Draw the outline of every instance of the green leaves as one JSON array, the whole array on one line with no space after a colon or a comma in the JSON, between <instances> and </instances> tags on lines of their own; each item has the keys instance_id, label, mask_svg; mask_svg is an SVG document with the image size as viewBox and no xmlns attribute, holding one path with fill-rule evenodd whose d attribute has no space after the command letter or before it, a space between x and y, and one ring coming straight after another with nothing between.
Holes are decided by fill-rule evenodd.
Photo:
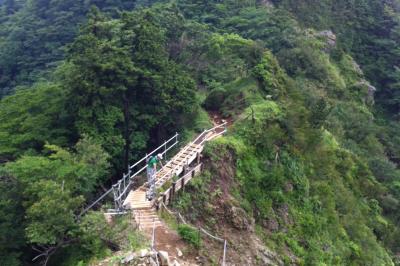
<instances>
[{"instance_id":1,"label":"green leaves","mask_svg":"<svg viewBox=\"0 0 400 266\"><path fill-rule=\"evenodd\" d=\"M61 145L67 144L70 140L73 129L69 128L71 120L64 108L65 100L65 95L63 90L58 85L50 83L40 83L29 89L20 89L15 95L4 98L0 102L0 131L0 160L10 159L15 158L30 149L38 151L42 149L46 141L51 140L54 144Z\"/></svg>"},{"instance_id":2,"label":"green leaves","mask_svg":"<svg viewBox=\"0 0 400 266\"><path fill-rule=\"evenodd\" d=\"M123 13L120 20L108 20L95 9L90 16L89 21L82 33L70 47L67 72L64 85L69 92L68 96L69 108L76 118L75 124L81 134L86 133L100 142L111 155L115 166L121 169L121 161L125 164L130 160L131 146L136 147L139 151L145 147L146 142L149 138L149 131L162 126L158 123L170 126L170 132L180 125L179 120L196 110L196 99L194 94L195 84L187 74L175 63L168 58L165 33L158 23L151 11L144 11L132 13Z\"/></svg>"},{"instance_id":3,"label":"green leaves","mask_svg":"<svg viewBox=\"0 0 400 266\"><path fill-rule=\"evenodd\" d=\"M18 179L24 186L28 186L33 183L43 180L52 180L62 184L74 194L82 194L87 195L92 192L99 182L106 177L109 169L108 156L100 146L94 143L92 139L86 136L76 144L77 153L73 153L53 145L45 145L49 156L24 156L16 161L6 164L4 168L10 175L18 177Z\"/></svg>"},{"instance_id":4,"label":"green leaves","mask_svg":"<svg viewBox=\"0 0 400 266\"><path fill-rule=\"evenodd\" d=\"M109 173L108 155L91 137L84 136L76 145L73 151L66 150L55 145L46 144L44 152L47 155L26 155L13 162L9 162L0 167L0 213L3 220L0 226L0 232L3 236L12 238L12 246L0 239L0 251L6 250L10 255L4 265L9 265L17 255L14 251L25 243L35 245L46 245L57 248L77 240L82 234L76 215L80 213L85 201L105 179Z\"/></svg>"},{"instance_id":5,"label":"green leaves","mask_svg":"<svg viewBox=\"0 0 400 266\"><path fill-rule=\"evenodd\" d=\"M2 169L0 167L0 252L2 255L0 258L0 264L13 266L16 265L20 265L18 258L21 256L20 250L25 246L25 240L23 228L23 224L24 214L22 210L22 196L20 192L21 186L15 179L10 177L3 173Z\"/></svg>"},{"instance_id":6,"label":"green leaves","mask_svg":"<svg viewBox=\"0 0 400 266\"><path fill-rule=\"evenodd\" d=\"M27 208L26 217L28 225L26 228L26 234L29 242L40 244L48 244L53 245L67 236L71 234L73 230L77 228L74 211L80 207L84 200L82 196L74 197L70 191L62 186L63 185L51 180L41 180L41 181L33 183L26 191L35 202Z\"/></svg>"},{"instance_id":7,"label":"green leaves","mask_svg":"<svg viewBox=\"0 0 400 266\"><path fill-rule=\"evenodd\" d=\"M255 76L260 82L265 92L270 94L275 97L281 96L285 94L285 89L286 77L284 71L280 67L278 62L271 52L267 51L264 53L260 63L256 65L253 71Z\"/></svg>"}]
</instances>

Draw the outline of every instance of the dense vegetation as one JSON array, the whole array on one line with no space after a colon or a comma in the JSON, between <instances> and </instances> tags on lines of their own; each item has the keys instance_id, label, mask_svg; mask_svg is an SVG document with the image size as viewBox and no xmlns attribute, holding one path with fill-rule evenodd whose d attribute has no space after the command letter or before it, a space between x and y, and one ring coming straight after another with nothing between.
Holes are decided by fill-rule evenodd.
<instances>
[{"instance_id":1,"label":"dense vegetation","mask_svg":"<svg viewBox=\"0 0 400 266\"><path fill-rule=\"evenodd\" d=\"M126 169L127 164L174 132L199 130L209 124L204 109L236 119L230 135L209 147L209 156L218 165L218 158L228 158L240 188L234 192L242 208L256 220L266 244L284 256L287 249L306 265L392 265L400 251L400 140L399 135L400 85L398 39L400 11L398 1L271 1L212 1L182 0L159 3L155 1L11 1L0 1L0 105L0 265L28 264L43 251L51 265L75 265L106 254L114 235L107 229L102 216L94 212L80 220L76 218L83 206ZM291 222L281 218L277 213L282 206L288 207ZM282 229L271 231L264 221L279 220ZM337 33L335 41L330 33L320 31L330 29ZM218 152L226 156L213 156Z\"/></svg>"}]
</instances>

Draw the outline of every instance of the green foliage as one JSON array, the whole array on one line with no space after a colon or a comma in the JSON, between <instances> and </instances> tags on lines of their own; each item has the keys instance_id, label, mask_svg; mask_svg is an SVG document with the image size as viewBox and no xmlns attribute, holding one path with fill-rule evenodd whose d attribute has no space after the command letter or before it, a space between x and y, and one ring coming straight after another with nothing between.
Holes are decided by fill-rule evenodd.
<instances>
[{"instance_id":1,"label":"green foliage","mask_svg":"<svg viewBox=\"0 0 400 266\"><path fill-rule=\"evenodd\" d=\"M198 108L198 110L197 112L194 120L192 120L193 124L193 126L190 125L190 123L188 123L188 127L190 128L192 127L196 132L200 132L204 130L204 129L208 129L213 127L213 125L207 112L202 108Z\"/></svg>"},{"instance_id":2,"label":"green foliage","mask_svg":"<svg viewBox=\"0 0 400 266\"><path fill-rule=\"evenodd\" d=\"M129 231L129 221L122 220L109 227L100 213L91 213L78 224L75 218L85 200L90 200L98 187L103 185L110 170L117 173L151 146L158 144L170 134L184 130L186 137L211 126L209 116L198 104L235 120L228 137L218 139L205 148L206 159L211 162L210 172L194 179L174 205L192 220L203 219L208 227L218 227L211 203L214 199L225 199L227 189L210 188L210 182L220 176L233 178L231 192L235 202L255 218L260 233L290 262L289 255L297 255L299 265L392 265L390 254L398 254L400 244L399 122L385 117L398 115L400 74L398 56L399 30L399 10L397 1L304 1L282 0L272 1L274 7L265 1L215 1L181 0L152 5L156 1L6 1L0 2L0 97L15 90L15 95L4 97L0 102L0 161L6 163L0 166L0 241L1 265L19 265L19 256L34 245L47 245L66 248L58 252L53 264L63 261L64 265L84 264L92 257L101 257L110 253L104 243L118 243L122 249L137 249L143 242L141 236ZM195 246L200 245L196 229L180 228L182 236ZM318 31L330 29L337 35L335 46ZM274 219L278 225L277 233L267 227L266 219ZM153 6L131 12L118 12L141 5ZM373 90L367 79L378 89L375 102Z\"/></svg>"},{"instance_id":3,"label":"green foliage","mask_svg":"<svg viewBox=\"0 0 400 266\"><path fill-rule=\"evenodd\" d=\"M26 238L26 242L38 245L47 245L57 247L63 247L74 241L80 234L79 226L76 217L84 201L83 195L89 196L108 173L109 162L107 162L108 156L99 145L94 143L89 137L85 137L75 145L75 152L70 152L54 145L46 145L48 156L24 156L14 162L9 162L0 168L1 176L5 180L15 180L15 188L19 188L17 198L14 190L10 190L9 195L5 194L7 201L0 201L2 204L0 210L5 211L14 205L4 204L14 197L16 206L22 206L9 211L11 212L4 218L14 217L15 221L14 226L16 235L12 236L15 240L15 245L21 245L18 239ZM22 215L24 218L23 223L19 222ZM13 250L13 246L9 247Z\"/></svg>"},{"instance_id":4,"label":"green foliage","mask_svg":"<svg viewBox=\"0 0 400 266\"><path fill-rule=\"evenodd\" d=\"M49 72L58 65L60 60L64 59L65 53L64 46L73 41L78 32L79 24L86 22L86 16L92 5L96 5L101 9L112 15L116 15L119 10L128 10L134 7L133 2L119 1L99 1L95 0L81 1L52 1L48 0L38 1L17 1L9 0L4 11L10 15L3 20L3 14L1 19L0 42L0 98L5 95L11 93L16 86L34 82L43 76L47 77Z\"/></svg>"},{"instance_id":5,"label":"green foliage","mask_svg":"<svg viewBox=\"0 0 400 266\"><path fill-rule=\"evenodd\" d=\"M261 84L262 88L264 89L266 93L270 94L275 97L281 96L285 94L285 90L284 86L285 82L285 77L284 73L280 67L278 62L273 56L271 52L265 52L259 64L255 66L254 70L254 74Z\"/></svg>"},{"instance_id":6,"label":"green foliage","mask_svg":"<svg viewBox=\"0 0 400 266\"><path fill-rule=\"evenodd\" d=\"M290 0L275 1L279 7L289 10L303 25L310 26L319 29L332 29L338 35L340 43L340 47L352 52L356 59L360 64L366 75L375 85L379 85L378 97L379 101L386 110L393 114L398 114L398 91L397 86L398 82L397 67L399 65L398 52L396 44L399 40L399 10L397 1L386 2L371 0L365 0L357 2L339 1L305 1L301 2ZM312 5L312 9L308 8Z\"/></svg>"},{"instance_id":7,"label":"green foliage","mask_svg":"<svg viewBox=\"0 0 400 266\"><path fill-rule=\"evenodd\" d=\"M61 185L62 183L68 189L77 194L87 194L93 191L99 181L103 180L108 172L109 163L107 162L108 156L100 146L94 143L88 136L79 141L76 146L76 153L72 153L65 150L54 145L45 145L50 155L46 156L23 156L17 161L8 163L4 167L8 174L15 176L23 185L27 186L35 182L39 182L43 180L48 180L55 181Z\"/></svg>"},{"instance_id":8,"label":"green foliage","mask_svg":"<svg viewBox=\"0 0 400 266\"><path fill-rule=\"evenodd\" d=\"M198 249L200 247L201 243L200 233L197 229L185 224L180 224L178 227L178 232L181 237L190 244L194 247Z\"/></svg>"},{"instance_id":9,"label":"green foliage","mask_svg":"<svg viewBox=\"0 0 400 266\"><path fill-rule=\"evenodd\" d=\"M32 184L27 190L26 192L30 197L32 203L29 206L26 211L26 217L28 225L25 229L27 238L30 243L45 244L53 245L64 238L66 232L73 232L76 228L74 210L83 203L83 197L73 197L72 193L68 189L64 188L52 180L42 180Z\"/></svg>"},{"instance_id":10,"label":"green foliage","mask_svg":"<svg viewBox=\"0 0 400 266\"><path fill-rule=\"evenodd\" d=\"M299 44L296 48L281 51L278 55L281 63L285 68L290 76L304 76L308 78L317 80L322 83L338 96L342 92L346 85L337 68L331 61L330 57L325 52L321 51L321 43L310 35L309 39L303 40L299 40Z\"/></svg>"},{"instance_id":11,"label":"green foliage","mask_svg":"<svg viewBox=\"0 0 400 266\"><path fill-rule=\"evenodd\" d=\"M226 91L222 88L213 88L215 89L211 90L204 103L204 107L208 110L216 111L220 109L223 102L226 96Z\"/></svg>"},{"instance_id":12,"label":"green foliage","mask_svg":"<svg viewBox=\"0 0 400 266\"><path fill-rule=\"evenodd\" d=\"M0 160L13 159L29 150L40 151L47 140L52 140L52 143L59 145L65 145L71 141L74 133L69 116L65 109L65 93L58 85L50 83L40 83L29 89L21 89L17 91L15 95L4 98L0 102L0 119L2 122L0 125Z\"/></svg>"},{"instance_id":13,"label":"green foliage","mask_svg":"<svg viewBox=\"0 0 400 266\"><path fill-rule=\"evenodd\" d=\"M17 180L13 179L2 173L0 173L0 221L0 253L3 254L0 259L0 264L13 266L16 265L20 265L19 257L22 255L20 251L24 246L25 241L23 229L23 225L24 215L22 211L22 201L20 193L17 192L21 187Z\"/></svg>"},{"instance_id":14,"label":"green foliage","mask_svg":"<svg viewBox=\"0 0 400 266\"><path fill-rule=\"evenodd\" d=\"M94 9L90 16L88 23L80 35L70 47L67 70L65 77L65 85L70 92L68 96L70 110L76 118L75 124L79 133L86 133L99 140L114 160L114 165L120 166L122 160L125 166L130 159L130 149L143 150L149 138L149 130L156 128L165 128L165 125L171 125L167 133L175 132L176 128L180 126L179 121L196 110L196 105L194 91L194 83L177 64L168 59L165 40L165 34L150 11L123 14L120 20L109 20Z\"/></svg>"}]
</instances>

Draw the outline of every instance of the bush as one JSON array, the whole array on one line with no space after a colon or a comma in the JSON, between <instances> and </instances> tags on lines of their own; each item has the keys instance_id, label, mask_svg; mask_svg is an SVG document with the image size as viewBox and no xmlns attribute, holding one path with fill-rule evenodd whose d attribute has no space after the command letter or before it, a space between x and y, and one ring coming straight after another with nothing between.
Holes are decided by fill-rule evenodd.
<instances>
[{"instance_id":1,"label":"bush","mask_svg":"<svg viewBox=\"0 0 400 266\"><path fill-rule=\"evenodd\" d=\"M219 110L226 96L226 90L222 88L216 88L212 90L206 99L204 103L204 107L208 110L216 111Z\"/></svg>"},{"instance_id":2,"label":"bush","mask_svg":"<svg viewBox=\"0 0 400 266\"><path fill-rule=\"evenodd\" d=\"M186 241L192 245L196 248L199 248L201 244L201 240L200 235L197 229L185 224L182 224L178 226L178 232L181 237Z\"/></svg>"}]
</instances>

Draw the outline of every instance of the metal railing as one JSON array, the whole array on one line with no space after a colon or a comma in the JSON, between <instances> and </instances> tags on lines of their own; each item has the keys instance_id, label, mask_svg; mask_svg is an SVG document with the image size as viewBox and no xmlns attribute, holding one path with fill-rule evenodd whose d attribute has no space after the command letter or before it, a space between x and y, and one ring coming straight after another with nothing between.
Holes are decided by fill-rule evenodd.
<instances>
[{"instance_id":1,"label":"metal railing","mask_svg":"<svg viewBox=\"0 0 400 266\"><path fill-rule=\"evenodd\" d=\"M113 193L115 212L120 212L124 210L123 204L130 190L135 178L145 171L147 167L147 159L152 156L161 153L166 158L167 153L179 143L178 138L179 134L177 132L174 136L167 140L161 145L141 159L134 164L128 167L128 172L124 174L122 179L115 184L107 191L82 211L79 216L83 215L99 203L111 193ZM216 132L212 136L212 138L218 137L226 132L227 121L210 129L203 131L198 137L183 148L176 156L180 154L185 154L190 147L195 144L200 146L211 139L206 137L209 132ZM159 179L165 178L168 174L170 179L175 175L180 165L176 165ZM172 163L172 159L158 171L160 172ZM187 163L188 157L194 155L189 153L184 156L184 163ZM216 133L220 128L221 132ZM201 141L197 143L200 139Z\"/></svg>"},{"instance_id":2,"label":"metal railing","mask_svg":"<svg viewBox=\"0 0 400 266\"><path fill-rule=\"evenodd\" d=\"M219 242L223 243L223 252L222 257L221 266L226 266L226 256L228 247L227 246L227 239L223 239L217 236L215 236L210 233L203 228L201 227L197 227L199 231L200 232L201 232L205 235ZM183 217L179 212L174 212L169 209L162 201L161 203L161 207L162 207L171 215L175 217L183 223L184 224L188 224Z\"/></svg>"},{"instance_id":3,"label":"metal railing","mask_svg":"<svg viewBox=\"0 0 400 266\"><path fill-rule=\"evenodd\" d=\"M188 164L188 157L194 155L190 153L186 154L185 153L189 148L193 148L193 145L197 145L201 146L207 141L212 140L207 138L206 139L207 134L211 132L216 132L218 128L219 129L224 129L219 132L213 135L212 137L215 138L226 133L227 131L227 122L224 123L216 126L210 129L206 130L203 131L195 140L191 142L187 145L180 151L178 153L175 157L178 157L180 154L186 155L182 158L185 158L183 160L184 164ZM173 178L173 177L176 173L178 168L183 166L179 165L177 165L158 179L163 180L165 177L169 175L169 179ZM166 164L163 168L163 169L167 167L168 166L170 166L173 160L172 160ZM200 139L200 143L196 144Z\"/></svg>"},{"instance_id":4,"label":"metal railing","mask_svg":"<svg viewBox=\"0 0 400 266\"><path fill-rule=\"evenodd\" d=\"M128 173L124 174L122 179L115 184L107 191L82 211L79 216L82 216L100 202L108 195L112 192L113 193L115 209L116 212L120 212L124 210L123 204L125 200L136 177L146 170L148 158L156 154L162 154L165 158L168 152L179 143L178 138L179 134L177 132L174 136L167 140L161 145L141 159L134 164L128 167Z\"/></svg>"}]
</instances>

